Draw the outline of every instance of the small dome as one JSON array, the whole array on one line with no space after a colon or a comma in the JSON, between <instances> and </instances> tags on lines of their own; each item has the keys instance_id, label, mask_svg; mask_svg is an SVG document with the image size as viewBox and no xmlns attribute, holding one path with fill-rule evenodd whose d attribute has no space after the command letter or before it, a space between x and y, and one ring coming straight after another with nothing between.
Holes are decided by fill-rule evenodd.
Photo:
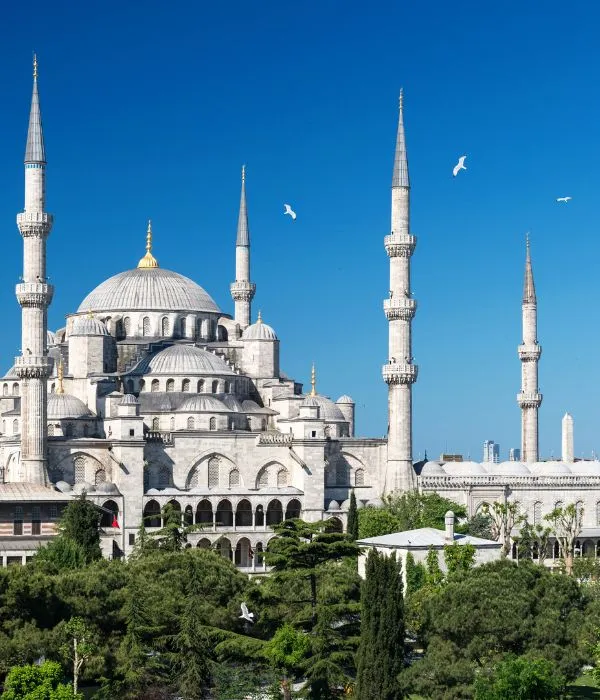
<instances>
[{"instance_id":1,"label":"small dome","mask_svg":"<svg viewBox=\"0 0 600 700\"><path fill-rule=\"evenodd\" d=\"M327 511L337 511L341 508L340 507L339 503L335 500L331 500L328 505Z\"/></svg>"},{"instance_id":2,"label":"small dome","mask_svg":"<svg viewBox=\"0 0 600 700\"><path fill-rule=\"evenodd\" d=\"M97 485L95 489L96 493L101 493L109 495L116 495L120 494L118 487L114 483L110 482L104 482Z\"/></svg>"},{"instance_id":3,"label":"small dome","mask_svg":"<svg viewBox=\"0 0 600 700\"><path fill-rule=\"evenodd\" d=\"M427 461L423 466L421 470L421 476L446 476L446 472L439 463L432 461Z\"/></svg>"},{"instance_id":4,"label":"small dome","mask_svg":"<svg viewBox=\"0 0 600 700\"><path fill-rule=\"evenodd\" d=\"M597 460L593 460L589 461L580 461L572 463L569 463L569 467L572 473L578 475L586 476L591 475L600 475L600 464Z\"/></svg>"},{"instance_id":5,"label":"small dome","mask_svg":"<svg viewBox=\"0 0 600 700\"><path fill-rule=\"evenodd\" d=\"M192 395L183 402L179 408L179 412L207 412L211 413L218 412L231 412L231 409L218 399L211 395L205 394L200 394L198 395Z\"/></svg>"},{"instance_id":6,"label":"small dome","mask_svg":"<svg viewBox=\"0 0 600 700\"><path fill-rule=\"evenodd\" d=\"M104 336L109 335L108 331L104 323L95 317L87 316L78 316L73 321L70 336Z\"/></svg>"},{"instance_id":7,"label":"small dome","mask_svg":"<svg viewBox=\"0 0 600 700\"><path fill-rule=\"evenodd\" d=\"M249 399L245 399L247 400L242 401L242 411L247 413L260 412L264 412L265 409L260 407L255 401Z\"/></svg>"},{"instance_id":8,"label":"small dome","mask_svg":"<svg viewBox=\"0 0 600 700\"><path fill-rule=\"evenodd\" d=\"M52 393L48 395L47 412L47 419L52 420L71 418L78 418L92 416L90 409L78 398L72 395L63 393Z\"/></svg>"},{"instance_id":9,"label":"small dome","mask_svg":"<svg viewBox=\"0 0 600 700\"><path fill-rule=\"evenodd\" d=\"M70 484L66 482L61 480L61 481L56 482L55 487L60 491L64 493L70 492L72 491L72 487Z\"/></svg>"},{"instance_id":10,"label":"small dome","mask_svg":"<svg viewBox=\"0 0 600 700\"><path fill-rule=\"evenodd\" d=\"M242 335L242 340L277 340L277 336L273 328L263 322L260 312L256 323L249 325L244 331Z\"/></svg>"},{"instance_id":11,"label":"small dome","mask_svg":"<svg viewBox=\"0 0 600 700\"><path fill-rule=\"evenodd\" d=\"M443 467L446 474L452 476L469 476L486 475L489 473L482 464L472 461L466 461L464 462L450 462L444 463Z\"/></svg>"},{"instance_id":12,"label":"small dome","mask_svg":"<svg viewBox=\"0 0 600 700\"><path fill-rule=\"evenodd\" d=\"M72 489L75 494L79 495L83 493L84 490L87 493L94 491L94 487L91 483L83 481L85 482L80 482L75 484Z\"/></svg>"},{"instance_id":13,"label":"small dome","mask_svg":"<svg viewBox=\"0 0 600 700\"><path fill-rule=\"evenodd\" d=\"M300 407L319 407L320 403L316 400L316 397L310 396L309 396L304 399L300 405Z\"/></svg>"},{"instance_id":14,"label":"small dome","mask_svg":"<svg viewBox=\"0 0 600 700\"><path fill-rule=\"evenodd\" d=\"M125 394L119 404L119 405L123 406L124 405L135 405L139 404L139 402L137 398L132 394Z\"/></svg>"},{"instance_id":15,"label":"small dome","mask_svg":"<svg viewBox=\"0 0 600 700\"><path fill-rule=\"evenodd\" d=\"M235 396L231 394L223 394L218 397L231 411L240 412L244 411L242 403Z\"/></svg>"},{"instance_id":16,"label":"small dome","mask_svg":"<svg viewBox=\"0 0 600 700\"><path fill-rule=\"evenodd\" d=\"M350 506L350 499L347 499L340 503L340 508L342 511L346 511L349 510Z\"/></svg>"},{"instance_id":17,"label":"small dome","mask_svg":"<svg viewBox=\"0 0 600 700\"><path fill-rule=\"evenodd\" d=\"M530 476L531 474L530 470L524 463L517 461L505 461L498 464L489 464L489 473L497 475L517 475Z\"/></svg>"},{"instance_id":18,"label":"small dome","mask_svg":"<svg viewBox=\"0 0 600 700\"><path fill-rule=\"evenodd\" d=\"M336 404L353 404L355 403L353 399L349 396L348 395L344 395L337 399Z\"/></svg>"},{"instance_id":19,"label":"small dome","mask_svg":"<svg viewBox=\"0 0 600 700\"><path fill-rule=\"evenodd\" d=\"M327 421L346 421L345 417L338 406L329 398L316 393L314 396L310 395L305 399L301 405L314 405L314 403L307 404L306 401L310 399L315 401L319 407L319 419Z\"/></svg>"},{"instance_id":20,"label":"small dome","mask_svg":"<svg viewBox=\"0 0 600 700\"><path fill-rule=\"evenodd\" d=\"M531 468L532 473L537 476L572 475L571 469L564 463L559 461L548 461L546 462L538 462L533 464Z\"/></svg>"},{"instance_id":21,"label":"small dome","mask_svg":"<svg viewBox=\"0 0 600 700\"><path fill-rule=\"evenodd\" d=\"M234 373L230 366L221 358L215 354L191 345L181 345L177 344L169 347L142 361L135 370L135 374L164 375L222 375L233 375Z\"/></svg>"}]
</instances>

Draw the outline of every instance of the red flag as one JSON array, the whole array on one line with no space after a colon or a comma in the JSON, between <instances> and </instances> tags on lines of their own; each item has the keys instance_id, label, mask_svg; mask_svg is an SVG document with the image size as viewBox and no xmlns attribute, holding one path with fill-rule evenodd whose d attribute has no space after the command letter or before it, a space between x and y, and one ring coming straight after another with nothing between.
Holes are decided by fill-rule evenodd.
<instances>
[{"instance_id":1,"label":"red flag","mask_svg":"<svg viewBox=\"0 0 600 700\"><path fill-rule=\"evenodd\" d=\"M118 520L117 520L116 516L113 516L111 527L115 528L119 528Z\"/></svg>"}]
</instances>

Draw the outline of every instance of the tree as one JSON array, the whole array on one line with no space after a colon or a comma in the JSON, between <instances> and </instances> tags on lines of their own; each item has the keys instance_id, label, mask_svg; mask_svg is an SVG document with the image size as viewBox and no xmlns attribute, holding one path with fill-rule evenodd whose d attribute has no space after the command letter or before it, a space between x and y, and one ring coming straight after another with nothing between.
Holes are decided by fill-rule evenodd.
<instances>
[{"instance_id":1,"label":"tree","mask_svg":"<svg viewBox=\"0 0 600 700\"><path fill-rule=\"evenodd\" d=\"M521 527L518 537L513 538L518 547L518 554L519 558L528 558L536 561L543 566L548 555L548 546L550 537L552 533L551 529L540 524L532 525L525 519Z\"/></svg>"},{"instance_id":2,"label":"tree","mask_svg":"<svg viewBox=\"0 0 600 700\"><path fill-rule=\"evenodd\" d=\"M46 661L39 665L18 666L11 668L4 682L4 691L1 696L2 700L82 700L83 696L75 691L71 685L63 683L63 672L60 664L52 661Z\"/></svg>"},{"instance_id":3,"label":"tree","mask_svg":"<svg viewBox=\"0 0 600 700\"><path fill-rule=\"evenodd\" d=\"M69 620L64 629L69 638L69 642L63 646L63 653L72 662L73 676L73 693L77 696L78 689L79 677L84 664L95 651L97 647L92 638L92 633L89 627L83 619L79 617L74 617Z\"/></svg>"},{"instance_id":4,"label":"tree","mask_svg":"<svg viewBox=\"0 0 600 700\"><path fill-rule=\"evenodd\" d=\"M493 539L492 520L488 513L478 512L471 518L467 522L464 526L458 526L456 530L468 535L485 539Z\"/></svg>"},{"instance_id":5,"label":"tree","mask_svg":"<svg viewBox=\"0 0 600 700\"><path fill-rule=\"evenodd\" d=\"M426 557L427 579L427 583L430 585L437 586L444 581L444 576L439 564L439 556L438 551L431 546Z\"/></svg>"},{"instance_id":6,"label":"tree","mask_svg":"<svg viewBox=\"0 0 600 700\"><path fill-rule=\"evenodd\" d=\"M286 624L279 628L271 640L265 645L264 654L271 662L275 669L283 675L281 684L284 700L292 700L290 679L303 667L303 663L309 654L311 644L307 634L296 629L291 624Z\"/></svg>"},{"instance_id":7,"label":"tree","mask_svg":"<svg viewBox=\"0 0 600 700\"><path fill-rule=\"evenodd\" d=\"M202 525L188 525L183 522L183 515L180 509L176 508L173 504L167 503L162 509L161 514L163 527L147 536L153 540L156 548L166 551L173 552L182 550L186 543L189 534L202 528ZM139 551L142 552L148 549L148 544L144 538ZM146 539L146 532L144 528L143 535Z\"/></svg>"},{"instance_id":8,"label":"tree","mask_svg":"<svg viewBox=\"0 0 600 700\"><path fill-rule=\"evenodd\" d=\"M488 674L480 674L475 683L475 700L550 700L564 697L565 680L556 670L554 665L544 658L508 657L500 663Z\"/></svg>"},{"instance_id":9,"label":"tree","mask_svg":"<svg viewBox=\"0 0 600 700\"><path fill-rule=\"evenodd\" d=\"M553 532L558 542L560 555L564 562L565 570L568 575L572 575L573 569L573 561L575 541L581 532L583 515L583 508L571 503L563 507L557 507L544 518L552 525Z\"/></svg>"},{"instance_id":10,"label":"tree","mask_svg":"<svg viewBox=\"0 0 600 700\"><path fill-rule=\"evenodd\" d=\"M358 512L356 498L354 490L351 491L350 504L348 513L347 530L347 534L352 541L357 541L359 534L359 529Z\"/></svg>"},{"instance_id":11,"label":"tree","mask_svg":"<svg viewBox=\"0 0 600 700\"><path fill-rule=\"evenodd\" d=\"M382 507L367 506L358 511L359 531L359 538L363 539L380 536L397 532L401 530L400 520L388 510Z\"/></svg>"},{"instance_id":12,"label":"tree","mask_svg":"<svg viewBox=\"0 0 600 700\"><path fill-rule=\"evenodd\" d=\"M361 605L361 635L357 666L356 697L360 700L398 700L404 696L401 690L397 679L404 666L404 614L401 563L396 561L395 555L387 556L372 549L369 553L366 565L366 575L363 585Z\"/></svg>"},{"instance_id":13,"label":"tree","mask_svg":"<svg viewBox=\"0 0 600 700\"><path fill-rule=\"evenodd\" d=\"M459 571L467 571L473 567L475 562L476 550L475 546L468 543L464 544L452 543L454 544L444 545L444 556L448 574L451 575Z\"/></svg>"},{"instance_id":14,"label":"tree","mask_svg":"<svg viewBox=\"0 0 600 700\"><path fill-rule=\"evenodd\" d=\"M406 595L408 596L419 590L425 585L427 578L427 570L424 565L415 563L414 557L411 552L408 552L406 559Z\"/></svg>"},{"instance_id":15,"label":"tree","mask_svg":"<svg viewBox=\"0 0 600 700\"><path fill-rule=\"evenodd\" d=\"M87 557L85 549L79 542L59 535L53 539L44 546L39 547L35 555L36 563L43 566L52 568L59 571L76 569L81 568L87 563Z\"/></svg>"},{"instance_id":16,"label":"tree","mask_svg":"<svg viewBox=\"0 0 600 700\"><path fill-rule=\"evenodd\" d=\"M491 505L486 503L483 508L483 514L491 516L491 529L493 539L501 543L501 553L503 557L507 557L511 549L511 533L513 528L523 520L523 516L519 515L519 502L515 501L507 501L505 502L495 502Z\"/></svg>"}]
</instances>

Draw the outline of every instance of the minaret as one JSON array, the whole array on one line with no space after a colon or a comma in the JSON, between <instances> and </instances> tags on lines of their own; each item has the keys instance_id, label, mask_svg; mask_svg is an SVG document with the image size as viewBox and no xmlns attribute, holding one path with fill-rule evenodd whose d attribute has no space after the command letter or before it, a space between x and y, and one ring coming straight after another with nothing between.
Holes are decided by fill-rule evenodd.
<instances>
[{"instance_id":1,"label":"minaret","mask_svg":"<svg viewBox=\"0 0 600 700\"><path fill-rule=\"evenodd\" d=\"M53 363L47 352L47 309L53 297L53 287L47 283L46 270L46 240L52 227L53 217L45 211L45 191L46 161L37 80L37 61L34 56L33 89L25 158L25 203L24 212L17 215L17 222L24 246L24 261L22 283L16 285L16 295L22 310L22 328L21 355L15 358L15 370L21 381L21 460L23 469L21 480L30 483L47 484L47 380L51 373Z\"/></svg>"},{"instance_id":2,"label":"minaret","mask_svg":"<svg viewBox=\"0 0 600 700\"><path fill-rule=\"evenodd\" d=\"M404 491L415 487L415 476L412 464L412 384L417 380L418 368L413 362L411 332L411 324L417 305L410 292L410 261L416 245L416 237L410 233L410 187L403 121L403 95L400 91L399 115L391 194L391 233L385 237L384 242L390 262L389 298L384 300L384 311L389 323L389 342L388 363L383 366L383 377L388 386L388 423L387 468L383 490L387 493L398 490Z\"/></svg>"},{"instance_id":3,"label":"minaret","mask_svg":"<svg viewBox=\"0 0 600 700\"><path fill-rule=\"evenodd\" d=\"M574 463L574 425L572 416L566 412L562 420L562 461L568 463Z\"/></svg>"},{"instance_id":4,"label":"minaret","mask_svg":"<svg viewBox=\"0 0 600 700\"><path fill-rule=\"evenodd\" d=\"M538 462L538 410L542 402L542 395L538 389L538 364L542 350L537 341L537 303L533 276L529 240L527 236L526 247L526 256L524 288L522 307L523 342L518 348L518 354L522 364L522 374L521 391L516 397L522 413L521 432L521 458L523 462Z\"/></svg>"},{"instance_id":5,"label":"minaret","mask_svg":"<svg viewBox=\"0 0 600 700\"><path fill-rule=\"evenodd\" d=\"M241 194L236 243L236 279L230 286L231 294L235 304L234 319L243 329L250 325L251 317L251 303L255 293L256 285L250 281L250 242L245 189L245 166L242 166L242 173Z\"/></svg>"}]
</instances>

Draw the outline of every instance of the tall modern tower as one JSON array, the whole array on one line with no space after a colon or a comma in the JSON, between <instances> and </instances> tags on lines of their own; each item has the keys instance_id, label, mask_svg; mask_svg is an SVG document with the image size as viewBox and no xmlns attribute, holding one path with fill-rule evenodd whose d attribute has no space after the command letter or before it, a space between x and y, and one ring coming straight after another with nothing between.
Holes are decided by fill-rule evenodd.
<instances>
[{"instance_id":1,"label":"tall modern tower","mask_svg":"<svg viewBox=\"0 0 600 700\"><path fill-rule=\"evenodd\" d=\"M256 285L250 281L250 240L247 211L245 184L245 166L242 166L242 172L241 195L236 244L236 278L230 287L232 297L234 301L234 320L244 329L251 323L251 303L255 293Z\"/></svg>"},{"instance_id":2,"label":"tall modern tower","mask_svg":"<svg viewBox=\"0 0 600 700\"><path fill-rule=\"evenodd\" d=\"M30 483L47 484L47 381L52 369L52 361L47 352L47 309L52 300L53 288L47 283L46 270L46 240L50 232L53 220L51 215L45 212L45 194L46 160L38 92L37 61L34 57L33 90L25 156L25 203L24 212L17 215L17 222L24 246L24 261L22 282L16 285L16 297L22 309L22 328L21 355L15 358L15 370L21 381L21 471L18 479Z\"/></svg>"},{"instance_id":3,"label":"tall modern tower","mask_svg":"<svg viewBox=\"0 0 600 700\"><path fill-rule=\"evenodd\" d=\"M538 411L542 401L542 396L538 388L538 364L542 350L537 340L537 303L533 275L529 241L527 237L524 289L522 308L523 342L518 348L518 353L522 366L521 392L516 397L522 413L521 432L521 457L524 462L538 462Z\"/></svg>"},{"instance_id":4,"label":"tall modern tower","mask_svg":"<svg viewBox=\"0 0 600 700\"><path fill-rule=\"evenodd\" d=\"M387 465L384 492L389 492L414 488L416 480L412 464L412 384L417 380L418 368L413 364L411 330L411 324L417 305L410 292L410 261L416 245L416 237L410 233L410 186L403 119L403 95L400 91L398 127L391 191L391 233L383 239L390 263L389 298L384 300L384 311L389 324L389 342L388 361L383 367L383 379L388 385L388 426Z\"/></svg>"}]
</instances>

